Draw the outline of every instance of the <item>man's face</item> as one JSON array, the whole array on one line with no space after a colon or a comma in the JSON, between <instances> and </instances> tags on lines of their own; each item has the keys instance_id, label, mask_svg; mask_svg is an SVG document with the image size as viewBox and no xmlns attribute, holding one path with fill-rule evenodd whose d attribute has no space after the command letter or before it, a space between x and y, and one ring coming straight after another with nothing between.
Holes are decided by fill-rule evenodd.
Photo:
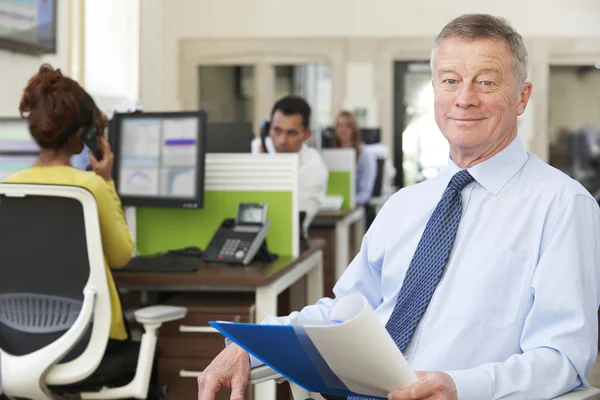
<instances>
[{"instance_id":1,"label":"man's face","mask_svg":"<svg viewBox=\"0 0 600 400\"><path fill-rule=\"evenodd\" d=\"M516 134L517 124L517 117L523 113L531 93L531 83L525 83L517 87L517 78L514 71L512 55L507 45L502 41L489 39L467 40L456 38L449 38L442 41L438 47L434 62L433 81L435 100L435 117L439 128L449 142L452 154L470 155L478 157L496 147L509 136Z\"/></svg>"},{"instance_id":2,"label":"man's face","mask_svg":"<svg viewBox=\"0 0 600 400\"><path fill-rule=\"evenodd\" d=\"M310 136L310 129L306 129L303 125L302 114L294 114L286 115L277 109L272 116L270 129L269 133L277 153L292 153L300 151L305 140L307 140Z\"/></svg>"}]
</instances>

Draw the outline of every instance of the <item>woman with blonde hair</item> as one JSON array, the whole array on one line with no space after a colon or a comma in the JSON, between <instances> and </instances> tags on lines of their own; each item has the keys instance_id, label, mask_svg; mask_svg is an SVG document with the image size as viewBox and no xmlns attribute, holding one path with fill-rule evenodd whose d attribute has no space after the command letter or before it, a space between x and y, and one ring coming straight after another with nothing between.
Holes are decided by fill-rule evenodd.
<instances>
[{"instance_id":1,"label":"woman with blonde hair","mask_svg":"<svg viewBox=\"0 0 600 400\"><path fill-rule=\"evenodd\" d=\"M365 150L363 146L360 129L356 118L354 114L348 111L341 111L338 115L336 119L333 137L333 147L338 148L355 148L357 158L356 179L356 193L355 198L357 204L367 204L372 196L373 189L377 174L377 160L375 154Z\"/></svg>"}]
</instances>

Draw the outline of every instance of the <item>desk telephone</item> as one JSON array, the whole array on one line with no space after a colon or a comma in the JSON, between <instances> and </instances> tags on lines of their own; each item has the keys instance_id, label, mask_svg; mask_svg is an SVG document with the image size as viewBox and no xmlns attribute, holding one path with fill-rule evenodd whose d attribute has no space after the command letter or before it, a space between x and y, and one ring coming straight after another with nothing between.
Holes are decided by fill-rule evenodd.
<instances>
[{"instance_id":1,"label":"desk telephone","mask_svg":"<svg viewBox=\"0 0 600 400\"><path fill-rule=\"evenodd\" d=\"M272 261L274 256L268 253L265 240L269 225L267 218L267 204L256 204L242 203L238 206L237 217L234 219L225 219L211 240L204 253L203 260L209 262L217 262L246 265L257 259L261 261Z\"/></svg>"}]
</instances>

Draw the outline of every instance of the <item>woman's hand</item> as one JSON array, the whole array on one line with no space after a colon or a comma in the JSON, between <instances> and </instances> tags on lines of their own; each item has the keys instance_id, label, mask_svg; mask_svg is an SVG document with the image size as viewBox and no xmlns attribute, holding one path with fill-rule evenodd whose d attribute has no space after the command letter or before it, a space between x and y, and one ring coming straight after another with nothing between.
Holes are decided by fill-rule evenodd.
<instances>
[{"instance_id":1,"label":"woman's hand","mask_svg":"<svg viewBox=\"0 0 600 400\"><path fill-rule=\"evenodd\" d=\"M98 161L90 150L89 157L92 168L96 173L108 182L108 181L112 180L112 170L114 159L114 155L112 152L109 144L104 137L101 137L99 142L102 150L102 160Z\"/></svg>"}]
</instances>

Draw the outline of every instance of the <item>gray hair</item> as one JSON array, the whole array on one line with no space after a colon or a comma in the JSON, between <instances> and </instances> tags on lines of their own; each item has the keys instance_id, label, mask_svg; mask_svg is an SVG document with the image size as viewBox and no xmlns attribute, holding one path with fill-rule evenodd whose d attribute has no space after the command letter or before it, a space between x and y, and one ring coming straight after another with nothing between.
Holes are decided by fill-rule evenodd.
<instances>
[{"instance_id":1,"label":"gray hair","mask_svg":"<svg viewBox=\"0 0 600 400\"><path fill-rule=\"evenodd\" d=\"M512 55L514 71L517 79L518 86L527 81L529 66L529 58L527 50L522 37L517 31L513 29L506 19L485 14L468 14L457 17L444 27L435 40L431 56L431 68L433 73L435 51L443 40L449 38L457 38L470 40L481 39L498 39L504 41L507 45Z\"/></svg>"}]
</instances>

